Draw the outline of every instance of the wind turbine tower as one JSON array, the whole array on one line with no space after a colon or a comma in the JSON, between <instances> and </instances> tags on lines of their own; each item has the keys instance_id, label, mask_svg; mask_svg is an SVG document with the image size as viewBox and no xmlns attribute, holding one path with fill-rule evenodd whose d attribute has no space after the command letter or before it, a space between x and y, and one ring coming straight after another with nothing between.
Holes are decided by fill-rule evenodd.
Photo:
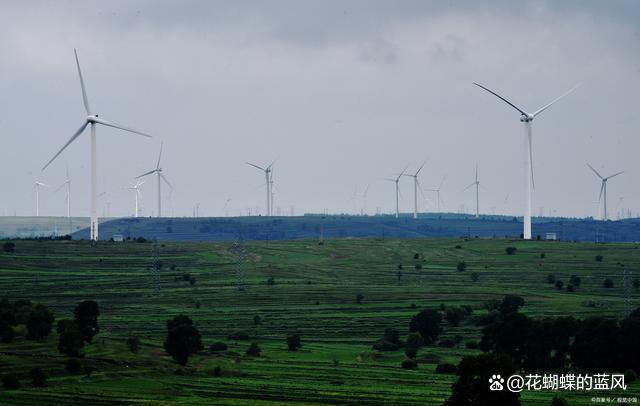
<instances>
[{"instance_id":1,"label":"wind turbine tower","mask_svg":"<svg viewBox=\"0 0 640 406\"><path fill-rule=\"evenodd\" d=\"M36 203L36 216L39 217L39 193L40 187L49 187L49 186L39 181L36 181L34 184L33 188L35 189Z\"/></svg>"},{"instance_id":2,"label":"wind turbine tower","mask_svg":"<svg viewBox=\"0 0 640 406\"><path fill-rule=\"evenodd\" d=\"M161 210L162 206L161 191L161 181L163 181L172 189L173 189L172 185L171 185L162 172L164 170L160 167L161 157L163 148L163 144L162 142L157 163L156 168L141 175L135 178L138 179L155 173L157 176L157 182L158 204L158 210L157 217L162 217Z\"/></svg>"},{"instance_id":3,"label":"wind turbine tower","mask_svg":"<svg viewBox=\"0 0 640 406\"><path fill-rule=\"evenodd\" d=\"M413 174L405 174L405 176L412 177L414 181L414 209L413 218L416 219L418 218L418 195L417 195L419 187L422 192L418 179L418 176L423 167L424 167L425 163L423 163L417 171Z\"/></svg>"},{"instance_id":4,"label":"wind turbine tower","mask_svg":"<svg viewBox=\"0 0 640 406\"><path fill-rule=\"evenodd\" d=\"M466 187L464 190L466 190L471 187L475 185L476 193L476 212L475 217L479 219L479 189L480 183L478 179L478 167L476 163L475 180L475 181Z\"/></svg>"},{"instance_id":5,"label":"wind turbine tower","mask_svg":"<svg viewBox=\"0 0 640 406\"><path fill-rule=\"evenodd\" d=\"M274 162L265 168L259 166L252 163L246 162L246 164L258 169L264 172L266 181L266 188L267 216L272 216L272 206L273 200L272 187L273 183L272 176L272 169Z\"/></svg>"},{"instance_id":6,"label":"wind turbine tower","mask_svg":"<svg viewBox=\"0 0 640 406\"><path fill-rule=\"evenodd\" d=\"M130 187L127 189L134 190L135 200L135 210L134 214L136 218L138 217L139 213L139 199L141 196L140 187L146 182L144 181L137 180L136 183L130 183Z\"/></svg>"},{"instance_id":7,"label":"wind turbine tower","mask_svg":"<svg viewBox=\"0 0 640 406\"><path fill-rule=\"evenodd\" d=\"M401 177L405 174L407 168L405 167L401 173L395 178L388 178L386 179L395 183L395 198L396 202L395 217L399 219L399 181Z\"/></svg>"},{"instance_id":8,"label":"wind turbine tower","mask_svg":"<svg viewBox=\"0 0 640 406\"><path fill-rule=\"evenodd\" d=\"M607 184L608 180L625 172L624 171L618 172L612 175L606 177L602 177L592 166L587 163L587 165L601 180L601 185L599 198L598 201L599 204L604 196L603 213L603 219L604 221L608 220L607 201Z\"/></svg>"},{"instance_id":9,"label":"wind turbine tower","mask_svg":"<svg viewBox=\"0 0 640 406\"><path fill-rule=\"evenodd\" d=\"M67 218L70 218L70 189L71 181L69 175L68 167L67 165L66 172L66 178L64 182L53 192L56 193L63 187L66 186L66 196L67 214Z\"/></svg>"},{"instance_id":10,"label":"wind turbine tower","mask_svg":"<svg viewBox=\"0 0 640 406\"><path fill-rule=\"evenodd\" d=\"M556 102L574 91L577 87L577 85L565 93L539 109L533 113L528 113L503 97L484 86L474 82L474 84L497 97L515 109L520 113L520 121L523 122L525 131L524 143L525 187L525 205L523 227L523 239L531 239L531 220L532 198L533 190L535 186L533 174L532 149L532 121L541 113Z\"/></svg>"},{"instance_id":11,"label":"wind turbine tower","mask_svg":"<svg viewBox=\"0 0 640 406\"><path fill-rule=\"evenodd\" d=\"M96 189L97 191L96 181L97 177L96 164L96 124L98 124L119 129L141 135L150 138L152 136L101 118L97 114L93 114L91 111L82 74L80 67L76 50L74 49L75 58L82 92L83 102L87 115L84 123L73 135L67 142L42 169L43 171L77 138L83 133L87 126L91 126L91 144L90 148L91 154L91 186L90 190L91 208L90 239L94 241L98 240L97 196Z\"/></svg>"}]
</instances>

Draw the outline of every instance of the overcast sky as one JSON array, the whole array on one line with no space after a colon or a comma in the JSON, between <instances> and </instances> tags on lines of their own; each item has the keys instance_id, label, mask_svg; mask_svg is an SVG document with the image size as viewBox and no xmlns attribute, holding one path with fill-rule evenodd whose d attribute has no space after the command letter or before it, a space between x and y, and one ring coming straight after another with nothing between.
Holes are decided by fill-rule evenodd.
<instances>
[{"instance_id":1,"label":"overcast sky","mask_svg":"<svg viewBox=\"0 0 640 406\"><path fill-rule=\"evenodd\" d=\"M64 181L67 163L72 181L72 215L89 215L89 133L79 138L44 172L40 170L82 123L85 116L73 53L77 48L92 109L103 117L155 135L151 140L109 128L98 127L98 191L106 191L112 217L133 213L133 193L124 189L135 176L154 168L161 140L164 144L162 167L174 190L163 189L164 214L190 215L197 202L203 217L265 211L264 176L243 162L267 164L274 160L275 205L287 212L359 212L365 204L361 196L368 184L366 212L391 212L395 206L393 182L384 181L408 165L410 172L427 160L419 179L424 188L434 188L446 177L441 194L446 211L472 210L476 200L472 189L462 191L473 179L476 162L480 171L482 213L523 214L523 126L516 111L471 83L475 80L495 90L526 110L534 111L578 83L583 85L533 121L535 182L534 213L581 216L596 215L599 181L586 165L587 161L604 174L627 171L609 182L610 218L622 207L640 213L640 192L635 181L640 174L638 112L640 93L640 1L509 1L477 2L449 1L326 1L66 1L0 2L0 181L2 185L0 208L5 215L34 215L35 209L33 182L38 179L54 187L41 191L41 215L64 215L64 191L51 192ZM143 186L142 213L147 216L156 211L156 179L148 179ZM401 211L412 211L413 200L411 178L401 179ZM434 210L435 194L426 191L430 204L420 197L420 210Z\"/></svg>"}]
</instances>

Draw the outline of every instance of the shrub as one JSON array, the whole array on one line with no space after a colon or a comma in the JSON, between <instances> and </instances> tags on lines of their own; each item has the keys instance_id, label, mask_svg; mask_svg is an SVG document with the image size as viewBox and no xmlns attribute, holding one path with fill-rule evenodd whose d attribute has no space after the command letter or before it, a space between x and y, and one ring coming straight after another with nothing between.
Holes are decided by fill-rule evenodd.
<instances>
[{"instance_id":1,"label":"shrub","mask_svg":"<svg viewBox=\"0 0 640 406\"><path fill-rule=\"evenodd\" d=\"M9 390L18 389L20 388L20 383L18 378L16 374L12 373L7 373L9 374L5 374L2 378L2 385L5 389Z\"/></svg>"},{"instance_id":2,"label":"shrub","mask_svg":"<svg viewBox=\"0 0 640 406\"><path fill-rule=\"evenodd\" d=\"M78 375L80 374L82 370L82 366L80 361L76 358L70 358L66 361L65 366L65 370L72 375Z\"/></svg>"},{"instance_id":3,"label":"shrub","mask_svg":"<svg viewBox=\"0 0 640 406\"><path fill-rule=\"evenodd\" d=\"M633 281L633 287L637 289L640 288L640 279L636 278Z\"/></svg>"},{"instance_id":4,"label":"shrub","mask_svg":"<svg viewBox=\"0 0 640 406\"><path fill-rule=\"evenodd\" d=\"M436 368L436 373L447 374L453 374L457 373L457 366L453 364L449 363L441 363L443 364L438 364Z\"/></svg>"},{"instance_id":5,"label":"shrub","mask_svg":"<svg viewBox=\"0 0 640 406\"><path fill-rule=\"evenodd\" d=\"M603 260L603 256L601 255L596 255L595 257L595 261L598 262L602 262Z\"/></svg>"},{"instance_id":6,"label":"shrub","mask_svg":"<svg viewBox=\"0 0 640 406\"><path fill-rule=\"evenodd\" d=\"M570 284L568 284L566 288L567 292L574 292L575 290L575 289L574 285Z\"/></svg>"},{"instance_id":7,"label":"shrub","mask_svg":"<svg viewBox=\"0 0 640 406\"><path fill-rule=\"evenodd\" d=\"M614 287L614 283L610 278L606 278L603 282L604 289L605 288L612 288Z\"/></svg>"},{"instance_id":8,"label":"shrub","mask_svg":"<svg viewBox=\"0 0 640 406\"><path fill-rule=\"evenodd\" d=\"M192 276L191 278L190 276L189 283L192 286L196 284L196 278Z\"/></svg>"},{"instance_id":9,"label":"shrub","mask_svg":"<svg viewBox=\"0 0 640 406\"><path fill-rule=\"evenodd\" d=\"M459 326L460 322L464 320L467 315L467 311L461 307L455 306L451 306L446 308L445 315L445 319L450 325L455 326Z\"/></svg>"},{"instance_id":10,"label":"shrub","mask_svg":"<svg viewBox=\"0 0 640 406\"><path fill-rule=\"evenodd\" d=\"M222 351L226 351L228 347L227 346L224 342L213 342L209 347L209 351L212 353L216 353Z\"/></svg>"},{"instance_id":11,"label":"shrub","mask_svg":"<svg viewBox=\"0 0 640 406\"><path fill-rule=\"evenodd\" d=\"M299 334L291 334L287 336L286 340L289 351L296 351L303 346L301 344L301 339Z\"/></svg>"},{"instance_id":12,"label":"shrub","mask_svg":"<svg viewBox=\"0 0 640 406\"><path fill-rule=\"evenodd\" d=\"M402 264L398 264L397 267L398 270L402 270L403 269L403 265Z\"/></svg>"},{"instance_id":13,"label":"shrub","mask_svg":"<svg viewBox=\"0 0 640 406\"><path fill-rule=\"evenodd\" d=\"M476 341L469 341L465 343L465 347L468 349L478 349L479 347L479 343Z\"/></svg>"},{"instance_id":14,"label":"shrub","mask_svg":"<svg viewBox=\"0 0 640 406\"><path fill-rule=\"evenodd\" d=\"M415 270L420 271L418 270L422 270L422 264L415 264Z\"/></svg>"},{"instance_id":15,"label":"shrub","mask_svg":"<svg viewBox=\"0 0 640 406\"><path fill-rule=\"evenodd\" d=\"M492 299L485 301L483 304L484 308L489 312L496 310L500 307L500 301L496 299Z\"/></svg>"},{"instance_id":16,"label":"shrub","mask_svg":"<svg viewBox=\"0 0 640 406\"><path fill-rule=\"evenodd\" d=\"M0 341L4 343L11 343L15 337L15 333L13 329L10 325L1 325L0 328Z\"/></svg>"},{"instance_id":17,"label":"shrub","mask_svg":"<svg viewBox=\"0 0 640 406\"><path fill-rule=\"evenodd\" d=\"M248 340L249 338L249 334L243 331L237 331L228 335L228 339L230 340L239 341Z\"/></svg>"},{"instance_id":18,"label":"shrub","mask_svg":"<svg viewBox=\"0 0 640 406\"><path fill-rule=\"evenodd\" d=\"M455 249L462 249L462 246L461 245L457 245L456 244Z\"/></svg>"},{"instance_id":19,"label":"shrub","mask_svg":"<svg viewBox=\"0 0 640 406\"><path fill-rule=\"evenodd\" d=\"M45 372L41 369L39 368L32 368L30 371L30 375L32 380L32 384L37 387L46 387L47 385L47 376Z\"/></svg>"},{"instance_id":20,"label":"shrub","mask_svg":"<svg viewBox=\"0 0 640 406\"><path fill-rule=\"evenodd\" d=\"M575 275L572 275L571 274L569 283L572 285L576 287L580 286L581 282L581 278L579 276Z\"/></svg>"},{"instance_id":21,"label":"shrub","mask_svg":"<svg viewBox=\"0 0 640 406\"><path fill-rule=\"evenodd\" d=\"M443 339L438 342L438 346L440 347L447 348L451 348L455 346L456 344L454 340L450 339Z\"/></svg>"},{"instance_id":22,"label":"shrub","mask_svg":"<svg viewBox=\"0 0 640 406\"><path fill-rule=\"evenodd\" d=\"M418 350L424 343L424 342L420 334L416 332L407 335L405 345L405 352L406 356L410 358L414 358L417 354Z\"/></svg>"},{"instance_id":23,"label":"shrub","mask_svg":"<svg viewBox=\"0 0 640 406\"><path fill-rule=\"evenodd\" d=\"M269 277L267 281L267 285L275 285L275 278L272 276L273 277Z\"/></svg>"},{"instance_id":24,"label":"shrub","mask_svg":"<svg viewBox=\"0 0 640 406\"><path fill-rule=\"evenodd\" d=\"M252 342L246 352L246 354L250 356L259 357L261 353L261 350L259 346L256 342Z\"/></svg>"},{"instance_id":25,"label":"shrub","mask_svg":"<svg viewBox=\"0 0 640 406\"><path fill-rule=\"evenodd\" d=\"M478 281L480 277L480 273L476 272L472 272L474 273L471 273L471 279L473 282L477 282Z\"/></svg>"},{"instance_id":26,"label":"shrub","mask_svg":"<svg viewBox=\"0 0 640 406\"><path fill-rule=\"evenodd\" d=\"M517 249L516 247L510 246L505 248L505 253L506 251L507 255L514 255L516 253Z\"/></svg>"},{"instance_id":27,"label":"shrub","mask_svg":"<svg viewBox=\"0 0 640 406\"><path fill-rule=\"evenodd\" d=\"M543 259L547 258L546 257L546 255L544 252L540 254L540 258Z\"/></svg>"},{"instance_id":28,"label":"shrub","mask_svg":"<svg viewBox=\"0 0 640 406\"><path fill-rule=\"evenodd\" d=\"M60 353L73 357L77 357L81 355L81 351L84 346L85 339L83 334L73 322L66 320L66 321L71 323L58 323L58 328L62 330L59 334L58 349Z\"/></svg>"},{"instance_id":29,"label":"shrub","mask_svg":"<svg viewBox=\"0 0 640 406\"><path fill-rule=\"evenodd\" d=\"M127 339L126 343L128 348L132 353L136 353L139 351L140 345L140 340L138 337L134 337L132 336Z\"/></svg>"},{"instance_id":30,"label":"shrub","mask_svg":"<svg viewBox=\"0 0 640 406\"><path fill-rule=\"evenodd\" d=\"M556 282L556 278L555 275L551 274L549 274L546 279L547 283L552 284Z\"/></svg>"},{"instance_id":31,"label":"shrub","mask_svg":"<svg viewBox=\"0 0 640 406\"><path fill-rule=\"evenodd\" d=\"M377 351L394 351L398 349L400 347L396 344L388 341L384 339L379 339L373 344L372 349L373 349Z\"/></svg>"},{"instance_id":32,"label":"shrub","mask_svg":"<svg viewBox=\"0 0 640 406\"><path fill-rule=\"evenodd\" d=\"M362 304L363 298L364 300L364 295L362 293L358 293L356 296L356 303L358 304Z\"/></svg>"},{"instance_id":33,"label":"shrub","mask_svg":"<svg viewBox=\"0 0 640 406\"><path fill-rule=\"evenodd\" d=\"M562 290L564 285L564 282L560 280L557 280L555 284L555 286L558 290Z\"/></svg>"},{"instance_id":34,"label":"shrub","mask_svg":"<svg viewBox=\"0 0 640 406\"><path fill-rule=\"evenodd\" d=\"M5 253L14 253L15 251L15 243L11 242L5 242L3 245L3 249Z\"/></svg>"},{"instance_id":35,"label":"shrub","mask_svg":"<svg viewBox=\"0 0 640 406\"><path fill-rule=\"evenodd\" d=\"M255 315L253 319L254 325L258 325L261 324L261 317L259 315Z\"/></svg>"},{"instance_id":36,"label":"shrub","mask_svg":"<svg viewBox=\"0 0 640 406\"><path fill-rule=\"evenodd\" d=\"M221 368L220 366L216 366L213 371L213 376L217 377L221 376L222 372Z\"/></svg>"},{"instance_id":37,"label":"shrub","mask_svg":"<svg viewBox=\"0 0 640 406\"><path fill-rule=\"evenodd\" d=\"M460 263L459 261L456 267L457 271L462 272L466 271L467 265L465 261L461 261Z\"/></svg>"},{"instance_id":38,"label":"shrub","mask_svg":"<svg viewBox=\"0 0 640 406\"><path fill-rule=\"evenodd\" d=\"M416 361L410 358L406 358L408 359L403 360L401 364L401 367L405 369L414 369L418 367L418 365Z\"/></svg>"}]
</instances>

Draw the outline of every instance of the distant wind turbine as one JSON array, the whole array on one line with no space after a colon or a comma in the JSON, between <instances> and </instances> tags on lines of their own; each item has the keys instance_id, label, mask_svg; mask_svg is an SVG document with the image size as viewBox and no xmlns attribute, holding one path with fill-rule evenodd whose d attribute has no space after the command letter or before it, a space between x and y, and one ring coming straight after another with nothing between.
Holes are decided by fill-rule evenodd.
<instances>
[{"instance_id":1,"label":"distant wind turbine","mask_svg":"<svg viewBox=\"0 0 640 406\"><path fill-rule=\"evenodd\" d=\"M272 214L273 195L272 192L273 181L272 176L272 168L275 161L265 168L259 166L252 163L246 162L246 164L258 169L264 172L266 180L266 184L267 192L266 190L267 200L267 216L271 216Z\"/></svg>"},{"instance_id":2,"label":"distant wind turbine","mask_svg":"<svg viewBox=\"0 0 640 406\"><path fill-rule=\"evenodd\" d=\"M608 220L607 203L607 184L608 180L625 172L624 171L618 172L612 175L605 177L601 176L591 165L587 163L587 165L601 180L601 185L599 198L597 203L600 203L604 195L603 214L603 219L604 221Z\"/></svg>"},{"instance_id":3,"label":"distant wind turbine","mask_svg":"<svg viewBox=\"0 0 640 406\"><path fill-rule=\"evenodd\" d=\"M49 187L49 186L39 181L35 181L33 187L35 189L36 203L36 216L39 217L39 193L40 187Z\"/></svg>"},{"instance_id":4,"label":"distant wind turbine","mask_svg":"<svg viewBox=\"0 0 640 406\"><path fill-rule=\"evenodd\" d=\"M96 168L96 124L102 124L102 125L119 129L141 135L150 138L151 136L133 129L99 118L98 114L92 114L91 111L82 74L80 67L76 50L74 49L75 58L81 86L83 101L87 116L83 124L66 143L42 169L43 171L77 138L81 135L89 124L91 128L91 188L90 192L91 206L90 239L95 241L98 240L98 223L96 203L97 203L96 184L97 173Z\"/></svg>"},{"instance_id":5,"label":"distant wind turbine","mask_svg":"<svg viewBox=\"0 0 640 406\"><path fill-rule=\"evenodd\" d=\"M67 165L66 172L66 178L64 182L53 192L56 193L63 187L66 186L66 197L65 199L67 207L67 218L70 218L70 189L71 181L69 175L68 167Z\"/></svg>"},{"instance_id":6,"label":"distant wind turbine","mask_svg":"<svg viewBox=\"0 0 640 406\"><path fill-rule=\"evenodd\" d=\"M539 109L533 113L528 113L495 92L482 85L474 82L474 84L490 93L494 95L515 109L521 114L520 121L524 123L525 133L524 145L525 155L525 208L523 226L523 239L531 239L531 219L532 197L532 189L535 187L533 173L532 150L532 120L553 104L574 91L577 87L577 85L565 93Z\"/></svg>"},{"instance_id":7,"label":"distant wind turbine","mask_svg":"<svg viewBox=\"0 0 640 406\"><path fill-rule=\"evenodd\" d=\"M476 163L475 180L475 181L469 185L463 190L468 190L471 186L475 186L476 192L476 212L475 217L478 218L479 216L479 189L480 183L478 179L478 167Z\"/></svg>"},{"instance_id":8,"label":"distant wind turbine","mask_svg":"<svg viewBox=\"0 0 640 406\"><path fill-rule=\"evenodd\" d=\"M395 178L388 178L386 179L395 183L395 194L396 204L395 217L399 219L399 181L401 177L405 174L407 168L405 167L399 175Z\"/></svg>"},{"instance_id":9,"label":"distant wind turbine","mask_svg":"<svg viewBox=\"0 0 640 406\"><path fill-rule=\"evenodd\" d=\"M420 172L424 166L426 162L424 162L417 171L413 174L404 174L404 176L412 177L414 181L414 209L413 218L417 220L418 214L417 216L418 208L418 191L419 187L422 193L422 190L418 180L418 176Z\"/></svg>"},{"instance_id":10,"label":"distant wind turbine","mask_svg":"<svg viewBox=\"0 0 640 406\"><path fill-rule=\"evenodd\" d=\"M444 175L439 186L437 189L426 189L426 191L435 192L436 194L437 204L437 208L438 212L442 211L440 206L442 202L444 206L444 203L440 196L440 193L444 182L446 178Z\"/></svg>"},{"instance_id":11,"label":"distant wind turbine","mask_svg":"<svg viewBox=\"0 0 640 406\"><path fill-rule=\"evenodd\" d=\"M137 218L139 215L139 198L141 198L141 196L140 187L146 182L144 181L136 180L135 184L130 182L130 187L127 188L134 191L135 199L135 217Z\"/></svg>"},{"instance_id":12,"label":"distant wind turbine","mask_svg":"<svg viewBox=\"0 0 640 406\"><path fill-rule=\"evenodd\" d=\"M160 166L161 158L163 148L163 144L162 142L157 163L156 168L143 174L135 178L138 179L155 173L157 176L157 182L158 204L158 210L157 217L162 217L161 210L161 180L165 182L172 190L173 187L166 178L163 173L162 174L163 170Z\"/></svg>"}]
</instances>

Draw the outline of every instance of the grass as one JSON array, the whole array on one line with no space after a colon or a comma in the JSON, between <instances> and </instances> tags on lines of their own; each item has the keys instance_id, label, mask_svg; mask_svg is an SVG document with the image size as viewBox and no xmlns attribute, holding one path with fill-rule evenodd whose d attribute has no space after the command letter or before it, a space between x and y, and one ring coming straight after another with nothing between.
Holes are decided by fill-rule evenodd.
<instances>
[{"instance_id":1,"label":"grass","mask_svg":"<svg viewBox=\"0 0 640 406\"><path fill-rule=\"evenodd\" d=\"M71 318L74 305L86 299L99 301L101 332L86 349L85 361L97 369L91 376L70 376L64 369L65 358L56 351L57 335L37 343L25 340L21 334L13 344L0 344L0 375L13 370L22 376L23 388L15 391L0 390L0 404L200 404L321 403L440 404L449 396L455 375L435 374L436 361L457 363L462 356L478 352L462 348L423 348L417 357L424 360L416 370L400 369L403 351L377 353L370 348L388 326L406 333L411 316L426 307L467 304L482 315L485 300L502 298L506 293L519 294L527 300L522 312L534 317L569 315L580 317L591 315L619 316L623 310L622 268L637 269L640 264L640 251L636 244L607 244L471 239L330 239L321 247L315 241L246 242L245 291L237 291L239 265L229 243L161 243L160 295L154 295L151 283L152 243L101 243L94 248L86 241L17 241L15 254L0 254L0 295L12 300L24 298L50 305L58 319ZM165 321L179 313L191 316L199 328L205 345L224 340L230 348L219 356L205 352L192 358L180 376L176 374L177 364L164 354ZM480 329L467 322L455 327L446 326L443 339L463 335L463 342L480 339ZM549 273L568 284L570 275L579 275L583 280L576 292L559 291L545 280ZM48 388L33 388L28 381L28 370L35 366L46 369L50 376ZM524 392L521 399L524 405L550 404L553 392ZM301 333L303 348L295 352L287 351L285 337L290 332ZM595 392L566 394L571 404L590 404ZM131 335L143 339L139 354L129 353L124 341ZM259 342L263 356L257 359L244 355L252 340ZM249 332L251 341L230 341L226 336L238 329ZM604 278L611 278L615 285L611 290L601 286ZM197 279L193 287L182 278L186 272ZM468 264L465 272L456 271L456 265L463 260ZM640 394L638 383L622 395ZM518 247L514 256L504 253L507 246ZM221 365L222 377L213 377L212 370ZM472 271L481 274L478 282L471 282ZM355 304L358 293L365 295L362 304ZM256 327L252 321L259 314L263 322ZM403 264L402 277L398 280L398 264ZM603 255L603 262L595 262L595 255ZM266 283L273 276L275 285Z\"/></svg>"}]
</instances>

